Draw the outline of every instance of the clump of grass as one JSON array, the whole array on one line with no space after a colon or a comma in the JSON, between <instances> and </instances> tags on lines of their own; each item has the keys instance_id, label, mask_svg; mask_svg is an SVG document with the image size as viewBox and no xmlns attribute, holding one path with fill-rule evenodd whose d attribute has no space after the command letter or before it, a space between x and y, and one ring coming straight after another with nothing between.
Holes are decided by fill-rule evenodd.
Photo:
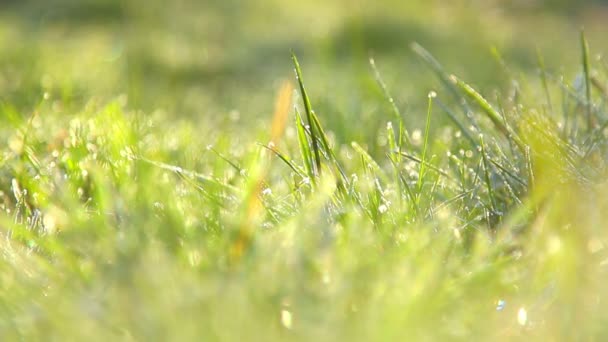
<instances>
[{"instance_id":1,"label":"clump of grass","mask_svg":"<svg viewBox=\"0 0 608 342\"><path fill-rule=\"evenodd\" d=\"M417 44L413 49L437 75L444 88L429 95L422 143L417 145L373 61L372 73L392 111L385 116L387 141L384 156L371 155L363 142L333 140L324 113L315 114L297 57L293 58L302 106L295 105L295 136L279 139L287 109L277 109L277 128L270 133L272 144L221 145L210 147L204 134L190 134L188 124L174 123L171 130L154 129L158 124L133 112L119 99L104 106L92 105L70 119L38 115L50 106L43 101L31 116L4 108L2 136L9 141L0 158L0 246L2 253L0 284L0 336L4 339L207 339L232 340L260 337L265 340L306 339L338 340L455 339L599 339L606 338L603 284L606 280L605 188L606 162L605 124L608 120L604 101L592 97L589 87L591 68L583 36L583 66L586 83L584 104L567 113L571 124L558 123L566 114L543 110L540 98L536 105L522 104L519 97L506 97L506 103L494 104L469 84L448 73L430 53ZM181 144L177 154L196 146L190 169L167 146L176 139ZM448 138L435 126L434 103L449 116ZM541 66L542 91L560 87ZM600 125L582 125L592 113ZM579 93L563 92L565 99L579 99ZM285 89L277 103L287 103Z\"/></svg>"}]
</instances>

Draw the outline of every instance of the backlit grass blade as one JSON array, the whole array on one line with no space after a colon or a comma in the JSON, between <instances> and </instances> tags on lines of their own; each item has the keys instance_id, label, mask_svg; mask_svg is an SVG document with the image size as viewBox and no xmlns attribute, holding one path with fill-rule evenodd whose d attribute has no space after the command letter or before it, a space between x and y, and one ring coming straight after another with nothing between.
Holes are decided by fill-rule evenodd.
<instances>
[{"instance_id":1,"label":"backlit grass blade","mask_svg":"<svg viewBox=\"0 0 608 342\"><path fill-rule=\"evenodd\" d=\"M427 161L422 161L421 159L407 153L403 152L399 153L405 158L414 162L421 165L424 164L426 168L435 172L450 180L454 181L456 180L445 171L435 166Z\"/></svg>"},{"instance_id":2,"label":"backlit grass blade","mask_svg":"<svg viewBox=\"0 0 608 342\"><path fill-rule=\"evenodd\" d=\"M464 113L476 129L479 129L476 119L470 114L471 112L470 108L465 101L461 101L462 97L457 87L453 83L450 78L450 74L446 72L442 65L432 56L432 54L420 45L416 43L412 43L411 46L412 50L433 70L443 84L449 91L461 106Z\"/></svg>"},{"instance_id":3,"label":"backlit grass blade","mask_svg":"<svg viewBox=\"0 0 608 342\"><path fill-rule=\"evenodd\" d=\"M510 140L513 140L518 147L522 150L524 145L520 138L518 136L507 124L503 119L500 113L495 109L492 106L485 98L472 87L454 75L450 75L450 80L456 85L472 100L478 105L498 129L502 133Z\"/></svg>"},{"instance_id":4,"label":"backlit grass blade","mask_svg":"<svg viewBox=\"0 0 608 342\"><path fill-rule=\"evenodd\" d=\"M311 116L313 121L313 125L318 135L319 141L324 153L332 163L334 167L338 172L342 182L346 185L349 183L348 177L346 175L342 167L338 161L332 148L329 143L327 136L321 124L317 115L312 111Z\"/></svg>"},{"instance_id":5,"label":"backlit grass blade","mask_svg":"<svg viewBox=\"0 0 608 342\"><path fill-rule=\"evenodd\" d=\"M303 170L291 161L289 157L279 151L276 148L266 145L261 144L259 145L267 149L272 152L278 157L290 168L297 174L301 177L303 178L308 177L305 170Z\"/></svg>"},{"instance_id":6,"label":"backlit grass blade","mask_svg":"<svg viewBox=\"0 0 608 342\"><path fill-rule=\"evenodd\" d=\"M313 166L313 160L311 148L301 116L298 110L296 108L295 112L296 116L296 127L298 139L301 155L303 160L304 166L306 173L313 183L315 176Z\"/></svg>"},{"instance_id":7,"label":"backlit grass blade","mask_svg":"<svg viewBox=\"0 0 608 342\"><path fill-rule=\"evenodd\" d=\"M370 170L374 172L375 173L381 173L382 171L381 167L378 164L365 150L363 147L362 147L357 143L353 141L351 144L352 148L361 156L364 162Z\"/></svg>"},{"instance_id":8,"label":"backlit grass blade","mask_svg":"<svg viewBox=\"0 0 608 342\"><path fill-rule=\"evenodd\" d=\"M305 109L308 124L310 128L311 139L311 143L314 156L315 166L314 170L316 175L320 174L321 170L321 161L318 143L316 138L316 134L315 129L313 126L313 122L312 115L313 115L312 108L309 97L306 91L302 77L301 69L297 58L295 54L292 54L292 59L294 64L296 75Z\"/></svg>"},{"instance_id":9,"label":"backlit grass blade","mask_svg":"<svg viewBox=\"0 0 608 342\"><path fill-rule=\"evenodd\" d=\"M441 109L447 114L450 119L456 126L461 132L466 139L474 146L477 146L477 143L470 134L469 130L460 122L450 107L445 105L439 98L436 98L435 100Z\"/></svg>"},{"instance_id":10,"label":"backlit grass blade","mask_svg":"<svg viewBox=\"0 0 608 342\"><path fill-rule=\"evenodd\" d=\"M430 129L432 109L432 105L434 97L436 97L436 93L433 91L431 91L428 96L428 102L427 115L425 127L424 140L420 166L419 172L418 183L418 189L419 197L422 190L423 180L425 175L426 167L426 156L428 148L429 140Z\"/></svg>"},{"instance_id":11,"label":"backlit grass blade","mask_svg":"<svg viewBox=\"0 0 608 342\"><path fill-rule=\"evenodd\" d=\"M591 87L590 75L589 56L589 49L587 41L585 35L584 30L581 30L580 34L582 62L584 74L585 88L586 104L585 102L586 113L587 127L588 133L596 125L592 116L592 110Z\"/></svg>"},{"instance_id":12,"label":"backlit grass blade","mask_svg":"<svg viewBox=\"0 0 608 342\"><path fill-rule=\"evenodd\" d=\"M370 58L369 61L371 67L378 85L382 91L385 98L390 104L395 118L399 124L399 138L398 142L399 148L404 141L411 148L411 140L408 131L405 127L403 123L403 117L393 98L390 94L386 85L382 78L380 73L376 66L374 58Z\"/></svg>"},{"instance_id":13,"label":"backlit grass blade","mask_svg":"<svg viewBox=\"0 0 608 342\"><path fill-rule=\"evenodd\" d=\"M544 59L538 47L536 51L537 55L537 61L539 69L539 73L541 80L542 85L545 95L548 108L550 113L553 113L552 101L551 98L548 85L547 78L546 66L545 65Z\"/></svg>"},{"instance_id":14,"label":"backlit grass blade","mask_svg":"<svg viewBox=\"0 0 608 342\"><path fill-rule=\"evenodd\" d=\"M490 168L483 139L483 135L480 135L480 142L482 159L483 163L484 177L484 181L485 181L492 209L495 212L497 212L497 203L495 197L494 191L494 187L491 181L490 174Z\"/></svg>"}]
</instances>

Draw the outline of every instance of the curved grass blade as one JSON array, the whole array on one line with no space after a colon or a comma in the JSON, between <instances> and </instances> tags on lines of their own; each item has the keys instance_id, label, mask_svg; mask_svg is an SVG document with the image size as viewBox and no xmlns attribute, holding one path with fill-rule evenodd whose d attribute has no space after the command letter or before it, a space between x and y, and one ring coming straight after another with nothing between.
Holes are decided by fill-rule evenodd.
<instances>
[{"instance_id":1,"label":"curved grass blade","mask_svg":"<svg viewBox=\"0 0 608 342\"><path fill-rule=\"evenodd\" d=\"M503 119L500 113L495 109L492 106L485 98L472 87L454 75L450 75L450 80L468 96L471 100L475 101L478 105L493 123L507 138L515 143L521 151L523 151L524 145L522 141L516 133Z\"/></svg>"},{"instance_id":2,"label":"curved grass blade","mask_svg":"<svg viewBox=\"0 0 608 342\"><path fill-rule=\"evenodd\" d=\"M403 117L393 98L389 92L384 81L383 80L379 71L376 66L374 58L370 58L369 61L371 67L374 74L375 79L378 85L381 89L385 98L390 104L394 115L396 119L399 124L399 137L398 144L400 149L403 140L411 148L411 141L408 130L405 127L403 123Z\"/></svg>"},{"instance_id":3,"label":"curved grass blade","mask_svg":"<svg viewBox=\"0 0 608 342\"><path fill-rule=\"evenodd\" d=\"M307 175L304 170L301 169L296 165L285 155L276 149L270 146L262 144L258 144L261 146L267 149L272 152L278 157L289 167L297 174L302 178L306 178L308 176Z\"/></svg>"},{"instance_id":4,"label":"curved grass blade","mask_svg":"<svg viewBox=\"0 0 608 342\"><path fill-rule=\"evenodd\" d=\"M412 50L433 70L443 84L454 97L461 106L464 113L471 122L475 128L479 131L479 127L477 122L473 115L469 114L472 112L466 101L460 101L462 97L458 89L450 79L450 74L446 72L442 65L433 57L431 53L415 42L411 44Z\"/></svg>"}]
</instances>

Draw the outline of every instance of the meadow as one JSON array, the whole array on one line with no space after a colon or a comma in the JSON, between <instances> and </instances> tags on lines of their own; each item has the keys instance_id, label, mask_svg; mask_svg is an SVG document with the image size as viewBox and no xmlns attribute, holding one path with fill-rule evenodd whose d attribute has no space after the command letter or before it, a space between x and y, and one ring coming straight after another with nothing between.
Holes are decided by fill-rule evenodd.
<instances>
[{"instance_id":1,"label":"meadow","mask_svg":"<svg viewBox=\"0 0 608 342\"><path fill-rule=\"evenodd\" d=\"M2 2L0 24L0 341L70 340L256 340L383 341L408 340L604 340L608 338L607 292L608 276L608 64L605 60L608 6L605 1L422 1L372 0L247 1L30 0Z\"/></svg>"}]
</instances>

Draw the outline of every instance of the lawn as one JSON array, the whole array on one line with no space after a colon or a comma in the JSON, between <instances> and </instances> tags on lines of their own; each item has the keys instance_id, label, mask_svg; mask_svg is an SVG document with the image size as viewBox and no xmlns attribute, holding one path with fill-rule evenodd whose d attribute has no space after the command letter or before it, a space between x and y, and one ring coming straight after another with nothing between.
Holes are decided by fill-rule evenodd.
<instances>
[{"instance_id":1,"label":"lawn","mask_svg":"<svg viewBox=\"0 0 608 342\"><path fill-rule=\"evenodd\" d=\"M608 6L605 1L422 1L370 0L248 1L27 0L5 2L0 13L0 313L0 341L35 340L364 340L608 340L607 291L608 271L608 64L605 60Z\"/></svg>"}]
</instances>

